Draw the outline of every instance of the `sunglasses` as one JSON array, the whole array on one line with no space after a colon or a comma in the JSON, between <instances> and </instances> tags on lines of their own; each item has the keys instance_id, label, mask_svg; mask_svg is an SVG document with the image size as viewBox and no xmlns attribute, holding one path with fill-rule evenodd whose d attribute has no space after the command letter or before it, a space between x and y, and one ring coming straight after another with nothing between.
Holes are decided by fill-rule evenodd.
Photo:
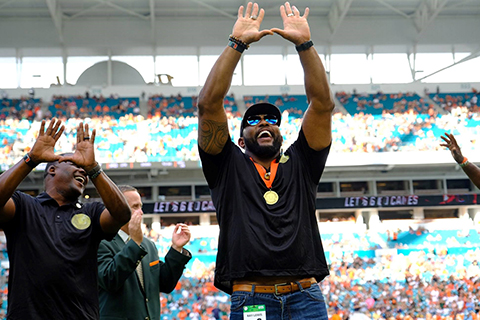
<instances>
[{"instance_id":1,"label":"sunglasses","mask_svg":"<svg viewBox=\"0 0 480 320\"><path fill-rule=\"evenodd\" d=\"M251 126L257 125L259 123L263 120L272 125L274 125L278 124L278 119L275 115L269 114L265 115L254 115L250 116L246 119L246 123Z\"/></svg>"}]
</instances>

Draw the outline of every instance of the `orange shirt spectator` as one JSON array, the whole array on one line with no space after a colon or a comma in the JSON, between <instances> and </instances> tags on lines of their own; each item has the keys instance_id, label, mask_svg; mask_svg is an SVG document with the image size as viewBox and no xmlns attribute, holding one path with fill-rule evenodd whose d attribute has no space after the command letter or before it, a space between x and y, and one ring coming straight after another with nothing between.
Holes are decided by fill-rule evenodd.
<instances>
[{"instance_id":1,"label":"orange shirt spectator","mask_svg":"<svg viewBox=\"0 0 480 320\"><path fill-rule=\"evenodd\" d=\"M331 320L342 320L342 317L337 313L336 313L332 315Z\"/></svg>"},{"instance_id":2,"label":"orange shirt spectator","mask_svg":"<svg viewBox=\"0 0 480 320\"><path fill-rule=\"evenodd\" d=\"M180 320L184 320L186 319L188 315L186 311L185 310L181 310L177 315Z\"/></svg>"}]
</instances>

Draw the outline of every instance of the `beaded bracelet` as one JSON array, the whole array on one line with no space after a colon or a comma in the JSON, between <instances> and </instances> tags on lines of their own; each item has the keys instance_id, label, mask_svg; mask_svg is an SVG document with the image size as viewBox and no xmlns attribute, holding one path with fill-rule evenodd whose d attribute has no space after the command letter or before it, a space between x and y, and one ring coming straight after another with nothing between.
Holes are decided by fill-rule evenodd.
<instances>
[{"instance_id":1,"label":"beaded bracelet","mask_svg":"<svg viewBox=\"0 0 480 320\"><path fill-rule=\"evenodd\" d=\"M245 49L248 49L249 47L249 45L240 39L232 35L230 35L229 38L229 40L235 43L236 43L241 46L245 47Z\"/></svg>"}]
</instances>

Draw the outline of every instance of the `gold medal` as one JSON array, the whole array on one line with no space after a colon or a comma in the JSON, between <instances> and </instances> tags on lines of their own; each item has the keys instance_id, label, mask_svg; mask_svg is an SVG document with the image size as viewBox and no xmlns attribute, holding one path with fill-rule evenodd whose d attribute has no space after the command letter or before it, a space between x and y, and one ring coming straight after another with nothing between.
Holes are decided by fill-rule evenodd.
<instances>
[{"instance_id":1,"label":"gold medal","mask_svg":"<svg viewBox=\"0 0 480 320\"><path fill-rule=\"evenodd\" d=\"M264 194L264 198L266 202L268 205L272 205L278 202L279 197L277 193L275 191L269 190Z\"/></svg>"},{"instance_id":2,"label":"gold medal","mask_svg":"<svg viewBox=\"0 0 480 320\"><path fill-rule=\"evenodd\" d=\"M91 224L91 220L89 216L85 214L81 213L77 214L76 214L73 216L71 221L74 227L80 230L84 230L88 228Z\"/></svg>"},{"instance_id":3,"label":"gold medal","mask_svg":"<svg viewBox=\"0 0 480 320\"><path fill-rule=\"evenodd\" d=\"M283 163L282 164L287 162L289 160L289 156L285 155L282 154L281 159L280 157L279 163Z\"/></svg>"}]
</instances>

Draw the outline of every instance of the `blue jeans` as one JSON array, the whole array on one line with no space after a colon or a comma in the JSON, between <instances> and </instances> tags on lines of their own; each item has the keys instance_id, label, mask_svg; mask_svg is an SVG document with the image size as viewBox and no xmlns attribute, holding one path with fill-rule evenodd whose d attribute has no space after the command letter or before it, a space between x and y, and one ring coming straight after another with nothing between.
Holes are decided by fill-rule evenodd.
<instances>
[{"instance_id":1,"label":"blue jeans","mask_svg":"<svg viewBox=\"0 0 480 320\"><path fill-rule=\"evenodd\" d=\"M230 320L243 320L243 307L254 305L265 305L267 320L305 320L309 319L324 320L328 320L328 316L325 301L322 293L317 284L313 284L309 289L303 289L297 281L302 290L292 293L279 295L264 293L254 293L254 285L251 292L237 291L232 293L231 298L231 309Z\"/></svg>"}]
</instances>

